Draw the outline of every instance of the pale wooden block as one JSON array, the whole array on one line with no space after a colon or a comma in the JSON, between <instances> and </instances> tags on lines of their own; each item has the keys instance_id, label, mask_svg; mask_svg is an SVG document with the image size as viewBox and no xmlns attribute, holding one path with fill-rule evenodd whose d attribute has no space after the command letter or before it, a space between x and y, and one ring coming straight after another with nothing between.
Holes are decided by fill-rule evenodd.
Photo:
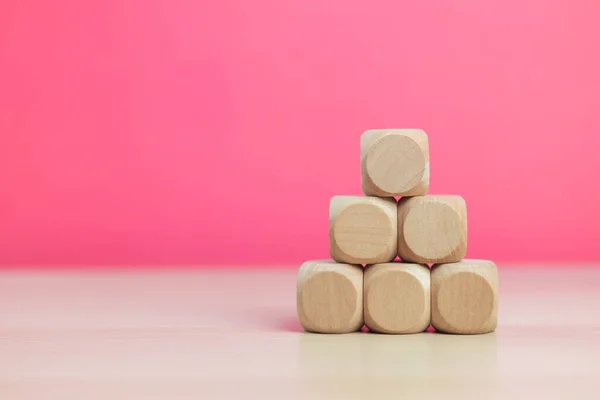
<instances>
[{"instance_id":1,"label":"pale wooden block","mask_svg":"<svg viewBox=\"0 0 600 400\"><path fill-rule=\"evenodd\" d=\"M467 250L467 208L465 200L461 196L453 195L430 195L399 199L398 204L398 254L403 261L429 264L438 263L455 262L464 258Z\"/></svg>"},{"instance_id":2,"label":"pale wooden block","mask_svg":"<svg viewBox=\"0 0 600 400\"><path fill-rule=\"evenodd\" d=\"M412 196L428 194L430 177L428 135L421 129L374 129L365 131L361 136L360 142L362 189L364 194L382 197Z\"/></svg>"},{"instance_id":3,"label":"pale wooden block","mask_svg":"<svg viewBox=\"0 0 600 400\"><path fill-rule=\"evenodd\" d=\"M333 196L330 201L329 218L330 255L335 261L353 264L371 264L392 261L397 255L397 205L394 198L382 198L362 196Z\"/></svg>"},{"instance_id":4,"label":"pale wooden block","mask_svg":"<svg viewBox=\"0 0 600 400\"><path fill-rule=\"evenodd\" d=\"M363 266L337 263L331 260L314 260L303 263L298 272L297 287L297 314L300 323L306 331L318 333L348 333L360 330L364 324L363 307Z\"/></svg>"},{"instance_id":5,"label":"pale wooden block","mask_svg":"<svg viewBox=\"0 0 600 400\"><path fill-rule=\"evenodd\" d=\"M432 297L432 318L431 322L435 329L441 332L460 334L480 334L492 332L497 328L498 308L498 275L497 266L492 261L484 260L465 259L456 263L435 264L431 272Z\"/></svg>"},{"instance_id":6,"label":"pale wooden block","mask_svg":"<svg viewBox=\"0 0 600 400\"><path fill-rule=\"evenodd\" d=\"M364 306L365 324L371 331L381 333L405 334L423 332L430 326L430 268L424 265L408 263L383 263L367 266L365 270L364 283Z\"/></svg>"}]
</instances>

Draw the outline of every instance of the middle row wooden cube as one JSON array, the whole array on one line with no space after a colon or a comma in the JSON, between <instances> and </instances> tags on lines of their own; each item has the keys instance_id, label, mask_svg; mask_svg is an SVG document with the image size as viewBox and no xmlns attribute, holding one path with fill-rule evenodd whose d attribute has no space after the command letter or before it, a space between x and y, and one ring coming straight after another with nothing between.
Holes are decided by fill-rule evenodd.
<instances>
[{"instance_id":1,"label":"middle row wooden cube","mask_svg":"<svg viewBox=\"0 0 600 400\"><path fill-rule=\"evenodd\" d=\"M330 201L329 221L330 255L334 261L355 264L373 264L389 262L399 256L403 261L426 264L455 262L465 258L467 247L467 210L466 203L462 197L457 195L428 195L403 198L396 202L395 198L383 198L367 196L333 196Z\"/></svg>"}]
</instances>

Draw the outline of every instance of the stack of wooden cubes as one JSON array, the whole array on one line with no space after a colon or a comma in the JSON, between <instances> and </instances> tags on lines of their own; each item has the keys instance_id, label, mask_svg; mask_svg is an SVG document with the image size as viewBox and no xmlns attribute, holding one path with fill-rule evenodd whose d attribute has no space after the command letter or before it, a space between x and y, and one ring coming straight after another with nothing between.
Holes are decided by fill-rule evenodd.
<instances>
[{"instance_id":1,"label":"stack of wooden cubes","mask_svg":"<svg viewBox=\"0 0 600 400\"><path fill-rule=\"evenodd\" d=\"M360 138L362 196L335 196L330 199L329 215L330 259L307 261L299 269L297 285L297 313L299 321L306 331L318 333L346 333L360 331L365 325L371 332L401 334L425 332L431 325L439 332L459 334L482 334L494 331L497 325L498 303L498 275L495 263L485 260L465 259L467 247L467 208L465 200L460 195L428 195L430 178L428 135L421 129L378 129L365 131Z\"/></svg>"}]
</instances>

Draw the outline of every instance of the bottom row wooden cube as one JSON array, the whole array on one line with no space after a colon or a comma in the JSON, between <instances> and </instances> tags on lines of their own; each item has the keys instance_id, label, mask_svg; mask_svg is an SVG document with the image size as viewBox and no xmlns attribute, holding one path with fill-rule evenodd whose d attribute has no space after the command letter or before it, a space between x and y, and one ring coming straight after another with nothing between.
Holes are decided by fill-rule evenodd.
<instances>
[{"instance_id":1,"label":"bottom row wooden cube","mask_svg":"<svg viewBox=\"0 0 600 400\"><path fill-rule=\"evenodd\" d=\"M297 312L300 324L309 332L324 333L346 333L360 330L364 324L363 307L363 267L359 265L343 264L328 260L306 261L299 269L297 284Z\"/></svg>"},{"instance_id":2,"label":"bottom row wooden cube","mask_svg":"<svg viewBox=\"0 0 600 400\"><path fill-rule=\"evenodd\" d=\"M364 273L364 305L365 323L370 331L381 333L414 333L426 331L430 324L430 270L426 265L403 263L383 263L367 266Z\"/></svg>"},{"instance_id":3,"label":"bottom row wooden cube","mask_svg":"<svg viewBox=\"0 0 600 400\"><path fill-rule=\"evenodd\" d=\"M432 294L431 298L432 318L431 323L437 331L459 334L477 334L493 332L497 328L498 305L498 278L497 267L493 262L485 260L464 260L456 263L434 265L431 271L431 278Z\"/></svg>"},{"instance_id":4,"label":"bottom row wooden cube","mask_svg":"<svg viewBox=\"0 0 600 400\"><path fill-rule=\"evenodd\" d=\"M370 265L365 268L359 265L337 263L331 260L318 260L306 262L300 267L297 284L297 312L300 323L306 331L320 333L346 333L358 331L365 325L373 332L393 334L423 333L431 324L437 331L458 334L480 334L494 331L497 326L498 298L497 294L498 282L496 265L492 261L467 259L460 262L434 265L431 270L425 265L406 263L386 263Z\"/></svg>"}]
</instances>

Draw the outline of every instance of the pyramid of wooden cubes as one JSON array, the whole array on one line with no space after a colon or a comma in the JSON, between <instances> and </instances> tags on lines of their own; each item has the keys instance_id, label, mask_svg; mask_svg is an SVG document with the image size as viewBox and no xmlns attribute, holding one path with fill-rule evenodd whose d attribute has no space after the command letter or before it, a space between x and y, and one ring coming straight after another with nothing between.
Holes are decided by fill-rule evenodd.
<instances>
[{"instance_id":1,"label":"pyramid of wooden cubes","mask_svg":"<svg viewBox=\"0 0 600 400\"><path fill-rule=\"evenodd\" d=\"M481 334L495 331L497 324L498 296L498 275L495 263L487 260L465 259L467 247L467 208L465 200L459 195L428 195L430 182L429 140L426 133L419 129L379 129L365 131L360 138L362 196L338 195L331 198L329 208L330 259L307 261L299 268L297 286L297 316L305 331L317 333L347 333L360 331L365 325L371 333L406 334L424 332L432 325L438 332L458 334Z\"/></svg>"}]
</instances>

